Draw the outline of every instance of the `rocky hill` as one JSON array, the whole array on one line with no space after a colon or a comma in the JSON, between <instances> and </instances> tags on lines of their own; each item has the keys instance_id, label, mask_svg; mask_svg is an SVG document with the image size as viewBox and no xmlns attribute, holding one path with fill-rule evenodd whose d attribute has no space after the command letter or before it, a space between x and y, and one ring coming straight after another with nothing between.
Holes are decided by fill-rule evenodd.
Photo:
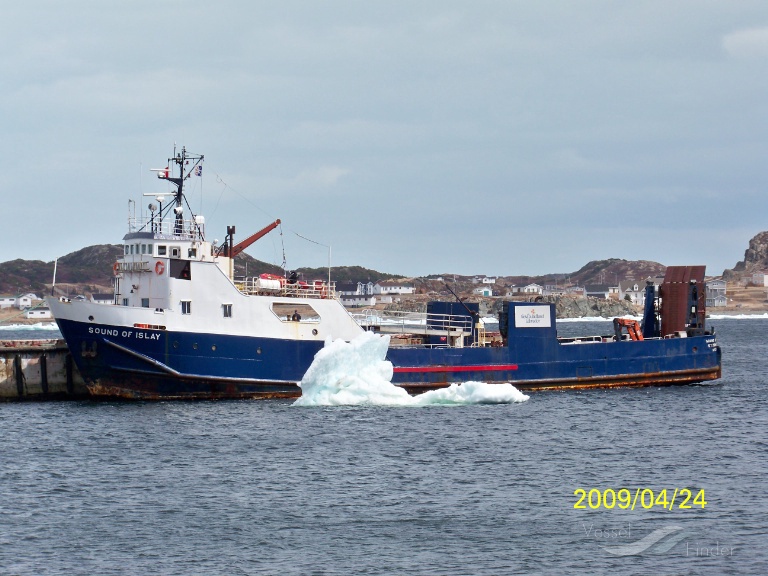
<instances>
[{"instance_id":1,"label":"rocky hill","mask_svg":"<svg viewBox=\"0 0 768 576\"><path fill-rule=\"evenodd\" d=\"M574 273L568 275L572 284L580 286L599 284L617 285L617 281L632 280L641 280L648 277L663 276L666 270L666 266L656 262L643 260L635 261L629 261L622 259L610 259L590 262Z\"/></svg>"},{"instance_id":2,"label":"rocky hill","mask_svg":"<svg viewBox=\"0 0 768 576\"><path fill-rule=\"evenodd\" d=\"M56 286L67 286L67 293L82 293L107 292L112 290L112 265L123 254L123 245L104 244L86 247L60 258L56 267ZM52 284L54 269L54 262L32 261L19 259L0 263L0 294L18 294L26 292L43 293ZM347 282L370 279L374 282L383 279L397 278L397 275L382 273L358 266L345 266L332 268L332 279L337 282ZM243 252L235 258L235 276L254 276L262 273L283 274L283 269L279 266L260 261ZM300 268L296 270L300 277L307 279L319 279L326 278L328 273L327 269Z\"/></svg>"},{"instance_id":3,"label":"rocky hill","mask_svg":"<svg viewBox=\"0 0 768 576\"><path fill-rule=\"evenodd\" d=\"M0 294L16 295L26 292L40 293L44 291L46 284L51 282L54 267L52 262L48 263L37 260L32 261L17 259L0 264Z\"/></svg>"},{"instance_id":4,"label":"rocky hill","mask_svg":"<svg viewBox=\"0 0 768 576\"><path fill-rule=\"evenodd\" d=\"M657 262L641 260L634 261L611 259L591 261L575 272L565 273L556 273L537 276L528 276L514 275L497 277L496 284L501 286L524 285L535 283L542 285L549 284L581 286L603 284L616 285L617 281L630 280L642 280L648 277L663 276L666 270L666 266ZM437 278L442 278L460 286L467 283L471 283L472 277L449 274L431 275L420 280L432 284L436 282L443 283Z\"/></svg>"},{"instance_id":5,"label":"rocky hill","mask_svg":"<svg viewBox=\"0 0 768 576\"><path fill-rule=\"evenodd\" d=\"M733 269L726 269L723 273L723 278L727 281L737 280L749 276L758 271L763 271L768 269L768 231L764 231L759 233L750 240L747 250L745 251L744 260L737 262Z\"/></svg>"}]
</instances>

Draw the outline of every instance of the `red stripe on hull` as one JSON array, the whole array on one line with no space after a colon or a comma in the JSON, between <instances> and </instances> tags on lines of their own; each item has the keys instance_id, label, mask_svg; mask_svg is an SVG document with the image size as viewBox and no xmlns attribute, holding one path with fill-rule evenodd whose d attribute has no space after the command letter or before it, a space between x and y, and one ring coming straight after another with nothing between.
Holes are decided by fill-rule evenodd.
<instances>
[{"instance_id":1,"label":"red stripe on hull","mask_svg":"<svg viewBox=\"0 0 768 576\"><path fill-rule=\"evenodd\" d=\"M518 366L515 364L488 366L490 365L466 366L435 366L413 367L394 367L393 370L396 373L416 373L439 372L463 372L478 371L482 372L510 370L517 370Z\"/></svg>"}]
</instances>

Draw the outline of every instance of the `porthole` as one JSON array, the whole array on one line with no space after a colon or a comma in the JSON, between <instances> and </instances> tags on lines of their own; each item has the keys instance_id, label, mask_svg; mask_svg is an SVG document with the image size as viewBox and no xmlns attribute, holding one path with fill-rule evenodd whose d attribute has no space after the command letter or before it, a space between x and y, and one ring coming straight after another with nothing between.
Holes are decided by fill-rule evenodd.
<instances>
[{"instance_id":1,"label":"porthole","mask_svg":"<svg viewBox=\"0 0 768 576\"><path fill-rule=\"evenodd\" d=\"M258 348L257 348L256 352L259 356L262 352L262 351L260 347Z\"/></svg>"},{"instance_id":2,"label":"porthole","mask_svg":"<svg viewBox=\"0 0 768 576\"><path fill-rule=\"evenodd\" d=\"M174 341L173 344L173 348L176 349L177 349L179 345L177 341Z\"/></svg>"},{"instance_id":3,"label":"porthole","mask_svg":"<svg viewBox=\"0 0 768 576\"><path fill-rule=\"evenodd\" d=\"M197 350L198 349L198 345L197 343L193 343L193 346L192 346L194 350Z\"/></svg>"},{"instance_id":4,"label":"porthole","mask_svg":"<svg viewBox=\"0 0 768 576\"><path fill-rule=\"evenodd\" d=\"M218 348L217 347L216 345L212 345L211 348L212 351L214 351Z\"/></svg>"},{"instance_id":5,"label":"porthole","mask_svg":"<svg viewBox=\"0 0 768 576\"><path fill-rule=\"evenodd\" d=\"M94 319L95 318L91 315L88 317L89 321L93 321Z\"/></svg>"},{"instance_id":6,"label":"porthole","mask_svg":"<svg viewBox=\"0 0 768 576\"><path fill-rule=\"evenodd\" d=\"M317 329L313 329L312 332L312 334L316 336L318 334L318 330Z\"/></svg>"}]
</instances>

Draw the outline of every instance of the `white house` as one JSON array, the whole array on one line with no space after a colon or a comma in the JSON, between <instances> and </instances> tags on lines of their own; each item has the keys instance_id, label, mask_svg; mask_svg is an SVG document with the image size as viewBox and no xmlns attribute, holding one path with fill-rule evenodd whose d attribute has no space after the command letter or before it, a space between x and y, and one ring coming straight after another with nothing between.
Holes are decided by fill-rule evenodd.
<instances>
[{"instance_id":1,"label":"white house","mask_svg":"<svg viewBox=\"0 0 768 576\"><path fill-rule=\"evenodd\" d=\"M557 296L561 295L565 293L565 288L560 286L556 285L549 284L551 285L545 285L542 294L545 295L550 295Z\"/></svg>"},{"instance_id":2,"label":"white house","mask_svg":"<svg viewBox=\"0 0 768 576\"><path fill-rule=\"evenodd\" d=\"M479 295L482 296L492 296L493 292L491 288L487 287L479 287L474 289L473 290L473 294Z\"/></svg>"},{"instance_id":3,"label":"white house","mask_svg":"<svg viewBox=\"0 0 768 576\"><path fill-rule=\"evenodd\" d=\"M0 309L3 309L13 307L16 305L16 296L0 296Z\"/></svg>"},{"instance_id":4,"label":"white house","mask_svg":"<svg viewBox=\"0 0 768 576\"><path fill-rule=\"evenodd\" d=\"M411 283L394 280L378 281L373 287L373 295L386 294L414 294L414 288Z\"/></svg>"},{"instance_id":5,"label":"white house","mask_svg":"<svg viewBox=\"0 0 768 576\"><path fill-rule=\"evenodd\" d=\"M628 280L619 282L619 298L622 300L628 300L635 305L644 305L645 301L645 282L632 280Z\"/></svg>"},{"instance_id":6,"label":"white house","mask_svg":"<svg viewBox=\"0 0 768 576\"><path fill-rule=\"evenodd\" d=\"M543 293L543 286L534 283L524 286L522 292L526 294L539 294L539 295Z\"/></svg>"},{"instance_id":7,"label":"white house","mask_svg":"<svg viewBox=\"0 0 768 576\"><path fill-rule=\"evenodd\" d=\"M543 293L543 286L533 283L525 286L511 286L505 296L509 297L522 294L530 295L528 294L539 294L539 295Z\"/></svg>"},{"instance_id":8,"label":"white house","mask_svg":"<svg viewBox=\"0 0 768 576\"><path fill-rule=\"evenodd\" d=\"M52 318L52 315L50 309L46 307L38 307L36 308L30 308L26 309L25 314L25 318L30 319L48 319Z\"/></svg>"},{"instance_id":9,"label":"white house","mask_svg":"<svg viewBox=\"0 0 768 576\"><path fill-rule=\"evenodd\" d=\"M722 280L712 280L705 283L706 295L706 307L712 307L727 306L727 301L726 290L727 286L726 281Z\"/></svg>"},{"instance_id":10,"label":"white house","mask_svg":"<svg viewBox=\"0 0 768 576\"><path fill-rule=\"evenodd\" d=\"M496 277L478 276L479 277L474 277L472 281L474 285L475 284L481 283L484 284L495 284L496 282Z\"/></svg>"},{"instance_id":11,"label":"white house","mask_svg":"<svg viewBox=\"0 0 768 576\"><path fill-rule=\"evenodd\" d=\"M759 286L764 286L762 287L768 286L768 271L760 271L752 274L752 284Z\"/></svg>"},{"instance_id":12,"label":"white house","mask_svg":"<svg viewBox=\"0 0 768 576\"><path fill-rule=\"evenodd\" d=\"M0 309L4 308L13 307L23 310L32 306L33 301L41 299L32 293L25 294L13 297L9 296L4 296L0 297Z\"/></svg>"},{"instance_id":13,"label":"white house","mask_svg":"<svg viewBox=\"0 0 768 576\"><path fill-rule=\"evenodd\" d=\"M376 297L372 296L360 295L343 295L339 297L341 302L345 307L352 307L375 306L376 302Z\"/></svg>"},{"instance_id":14,"label":"white house","mask_svg":"<svg viewBox=\"0 0 768 576\"><path fill-rule=\"evenodd\" d=\"M114 303L114 295L106 293L93 293L90 298L91 302L99 304L110 304Z\"/></svg>"},{"instance_id":15,"label":"white house","mask_svg":"<svg viewBox=\"0 0 768 576\"><path fill-rule=\"evenodd\" d=\"M594 285L587 285L584 287L586 296L596 298L603 299L607 299L611 297L611 292L612 288L607 285L603 284L598 284Z\"/></svg>"},{"instance_id":16,"label":"white house","mask_svg":"<svg viewBox=\"0 0 768 576\"><path fill-rule=\"evenodd\" d=\"M706 301L706 307L722 307L727 306L727 297L722 295L711 298L713 299L707 298Z\"/></svg>"},{"instance_id":17,"label":"white house","mask_svg":"<svg viewBox=\"0 0 768 576\"><path fill-rule=\"evenodd\" d=\"M341 296L347 296L358 295L358 285L354 283L348 282L343 283L336 283L336 292Z\"/></svg>"},{"instance_id":18,"label":"white house","mask_svg":"<svg viewBox=\"0 0 768 576\"><path fill-rule=\"evenodd\" d=\"M40 300L38 296L33 293L26 293L28 294L21 295L17 297L17 301L16 306L21 310L28 308L32 306L33 301Z\"/></svg>"},{"instance_id":19,"label":"white house","mask_svg":"<svg viewBox=\"0 0 768 576\"><path fill-rule=\"evenodd\" d=\"M645 280L640 281L630 280L619 282L618 292L619 299L625 300L629 295L629 299L633 304L643 306L645 303L645 290L647 282L651 282L656 286L660 285L663 281L662 277L653 278L649 277Z\"/></svg>"}]
</instances>

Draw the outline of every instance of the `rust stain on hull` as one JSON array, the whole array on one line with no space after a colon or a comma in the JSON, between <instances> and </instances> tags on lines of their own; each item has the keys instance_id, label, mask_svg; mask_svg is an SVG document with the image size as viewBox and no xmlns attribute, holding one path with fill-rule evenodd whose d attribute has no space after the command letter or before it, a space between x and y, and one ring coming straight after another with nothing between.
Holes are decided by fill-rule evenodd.
<instances>
[{"instance_id":1,"label":"rust stain on hull","mask_svg":"<svg viewBox=\"0 0 768 576\"><path fill-rule=\"evenodd\" d=\"M298 385L294 386L295 390L291 389L282 391L251 391L243 392L235 390L214 390L198 392L178 393L172 394L148 390L133 389L117 385L108 385L96 383L88 383L87 387L92 397L100 399L141 400L157 401L172 400L222 400L251 399L294 399L301 396L301 390Z\"/></svg>"},{"instance_id":2,"label":"rust stain on hull","mask_svg":"<svg viewBox=\"0 0 768 576\"><path fill-rule=\"evenodd\" d=\"M164 381L133 375L111 382L99 381L86 383L92 398L108 399L162 401L169 400L194 401L199 400L249 399L295 399L301 397L301 389L296 382L268 382L250 381L237 383L212 379L171 378ZM491 384L511 384L521 391L568 390L578 390L608 388L686 385L715 380L721 377L721 367L706 368L664 373L660 372L612 376L520 381L490 381ZM444 381L424 383L401 383L395 384L413 395L450 386L447 377ZM188 391L179 391L179 383L188 386ZM171 384L164 391L165 385Z\"/></svg>"}]
</instances>

